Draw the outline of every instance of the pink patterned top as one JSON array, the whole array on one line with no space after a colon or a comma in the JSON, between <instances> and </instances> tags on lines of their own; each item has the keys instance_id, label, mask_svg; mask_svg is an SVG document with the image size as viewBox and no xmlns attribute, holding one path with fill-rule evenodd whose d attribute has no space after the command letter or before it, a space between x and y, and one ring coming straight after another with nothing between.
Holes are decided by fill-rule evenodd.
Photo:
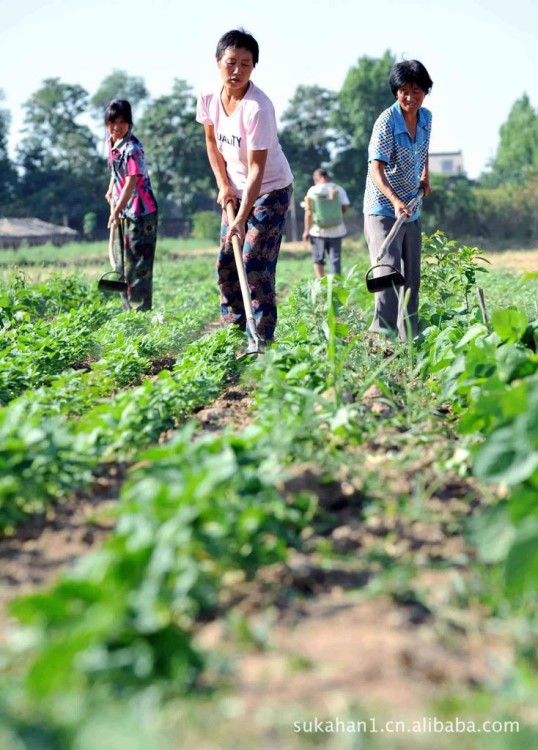
<instances>
[{"instance_id":1,"label":"pink patterned top","mask_svg":"<svg viewBox=\"0 0 538 750\"><path fill-rule=\"evenodd\" d=\"M138 176L134 193L122 212L122 216L134 220L142 216L156 212L158 208L156 199L152 189L148 172L146 167L143 146L130 130L125 137L114 145L109 140L109 163L113 177L113 200L117 202L126 181L127 176Z\"/></svg>"}]
</instances>

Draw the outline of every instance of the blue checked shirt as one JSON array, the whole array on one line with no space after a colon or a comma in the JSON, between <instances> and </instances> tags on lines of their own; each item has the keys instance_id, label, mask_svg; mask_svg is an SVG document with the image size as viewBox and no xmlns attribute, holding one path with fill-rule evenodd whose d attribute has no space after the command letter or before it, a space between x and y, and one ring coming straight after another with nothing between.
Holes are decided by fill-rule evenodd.
<instances>
[{"instance_id":1,"label":"blue checked shirt","mask_svg":"<svg viewBox=\"0 0 538 750\"><path fill-rule=\"evenodd\" d=\"M374 159L385 163L385 175L393 190L402 201L407 203L416 196L424 167L427 159L430 141L432 116L430 111L422 107L418 111L418 119L415 140L411 139L397 101L392 106L381 113L374 125L369 145L368 156L369 164ZM395 214L392 204L380 191L371 177L369 170L366 182L363 209L364 214L382 215L394 218ZM408 221L414 221L420 216L420 202L417 209Z\"/></svg>"}]
</instances>

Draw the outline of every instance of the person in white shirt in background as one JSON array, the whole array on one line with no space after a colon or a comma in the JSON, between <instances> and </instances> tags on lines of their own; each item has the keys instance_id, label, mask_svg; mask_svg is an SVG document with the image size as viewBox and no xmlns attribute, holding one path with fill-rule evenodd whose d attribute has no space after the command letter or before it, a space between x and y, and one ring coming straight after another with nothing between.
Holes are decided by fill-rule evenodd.
<instances>
[{"instance_id":1,"label":"person in white shirt in background","mask_svg":"<svg viewBox=\"0 0 538 750\"><path fill-rule=\"evenodd\" d=\"M325 255L329 256L329 272L333 274L341 274L341 255L342 239L346 234L346 227L343 220L343 216L351 204L344 188L331 181L329 173L324 168L319 168L314 171L313 176L314 185L309 189L305 198L305 208L304 229L302 237L304 241L310 239L315 276L321 279L324 275Z\"/></svg>"}]
</instances>

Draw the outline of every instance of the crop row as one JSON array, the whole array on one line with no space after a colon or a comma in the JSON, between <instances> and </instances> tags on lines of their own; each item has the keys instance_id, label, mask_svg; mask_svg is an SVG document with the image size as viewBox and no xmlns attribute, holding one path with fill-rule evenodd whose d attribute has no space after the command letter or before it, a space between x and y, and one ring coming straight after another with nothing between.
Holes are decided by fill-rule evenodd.
<instances>
[{"instance_id":1,"label":"crop row","mask_svg":"<svg viewBox=\"0 0 538 750\"><path fill-rule=\"evenodd\" d=\"M137 315L132 311L122 312L117 300L108 301L100 296L90 295L89 287L78 282L72 285L69 278L65 280L67 289L74 287L78 294L60 299L54 304L54 293L57 289L56 283L50 284L39 298L40 303L35 305L35 295L29 294L27 288L8 290L22 293L22 301L34 300L31 307L34 313L41 307L56 314L52 317L41 319L27 310L17 319L11 319L4 329L0 360L0 402L5 404L26 391L44 385L54 384L56 378L70 370L83 368L92 372L85 377L83 372L73 376L82 390L88 385L103 394L134 381L147 370L153 359L177 352L185 341L191 339L213 317L216 305L212 295L208 294L210 282L184 284L182 302L173 302L157 315ZM63 309L68 303L69 309Z\"/></svg>"},{"instance_id":2,"label":"crop row","mask_svg":"<svg viewBox=\"0 0 538 750\"><path fill-rule=\"evenodd\" d=\"M7 529L30 513L43 509L47 503L89 483L100 467L112 460L125 460L142 447L158 437L161 432L173 426L194 408L214 398L234 367L236 342L229 332L220 332L211 337L203 337L186 348L172 371L162 371L155 380L147 379L139 386L118 393L112 398L98 400L76 420L71 420L64 414L51 414L51 401L47 398L42 403L30 397L18 399L0 411L0 527Z\"/></svg>"},{"instance_id":3,"label":"crop row","mask_svg":"<svg viewBox=\"0 0 538 750\"><path fill-rule=\"evenodd\" d=\"M424 375L437 384L440 397L452 403L455 413L459 415L458 430L467 440L467 453L475 475L482 480L506 488L505 499L481 517L474 525L473 539L484 562L502 564L508 592L517 600L533 598L538 575L538 320L529 321L526 312L513 307L493 311L490 325L478 321L466 328L453 323L440 331L425 332L430 345L424 360Z\"/></svg>"},{"instance_id":4,"label":"crop row","mask_svg":"<svg viewBox=\"0 0 538 750\"><path fill-rule=\"evenodd\" d=\"M507 481L515 495L516 516L504 505L515 534L503 548L506 555L517 538L519 521L536 514L536 375L537 325L513 310L496 311L490 324L483 321L480 307L470 301L476 284L472 252L465 249L460 258L437 238L430 268L432 297L425 296L422 312L428 326L414 348L396 347L393 356L367 355L364 338L366 301L352 276L342 284L330 280L298 285L280 309L278 346L248 370L259 408L255 425L238 434L197 437L194 426L183 427L168 444L135 453L156 438L160 429L175 425L177 403L186 411L216 393L234 366L233 333L221 332L191 347L191 355L175 372L120 395L111 409L109 403L88 412L80 419L81 429L69 434L89 456L134 458L136 465L121 493L116 528L100 551L85 560L47 591L21 599L11 609L21 622L31 626L32 638L18 654L25 710L15 692L5 695L16 726L24 714L24 731L39 732L38 721L28 709L36 701L51 722L65 723L59 696L68 692L91 711L95 687L105 695L130 695L146 688L165 696L197 686L207 662L195 642L199 621L215 615L227 589L262 566L284 560L289 547L302 547L304 529L322 515L311 492L282 492L292 467L310 463L329 479L345 464L356 474L361 474L361 447L377 432L380 420L363 405L361 396L373 381L406 406L392 417L399 430L412 432L413 410L426 401L432 414L437 406L450 402L470 448L461 471L473 466L486 479ZM358 506L368 494L368 478L361 476L360 489L347 494L347 501ZM507 576L514 594L525 593L532 578ZM503 430L515 434L498 463L491 445L503 445ZM186 395L192 388L192 398L179 403L179 392ZM514 447L524 434L524 448L517 453ZM62 735L56 747L68 747L68 739ZM522 539L518 539L517 558L521 563ZM521 455L531 458L521 467Z\"/></svg>"},{"instance_id":5,"label":"crop row","mask_svg":"<svg viewBox=\"0 0 538 750\"><path fill-rule=\"evenodd\" d=\"M92 356L85 361L83 369L67 369L55 375L45 367L24 368L23 394L0 410L0 465L4 473L0 485L0 528L7 530L31 513L42 511L50 501L87 484L108 461L124 459L174 424L191 408L215 396L211 375L199 374L204 355L215 347L204 339L187 349L188 344L215 315L218 306L213 281L209 278L207 262L194 261L178 269L172 267L166 276L168 285L157 289L158 312L141 315L131 311L119 311L117 301L107 304L93 294L87 283L73 277L66 277L62 285L54 279L33 289L19 275L5 291L14 306L25 312L8 325L16 342L15 332L33 325L36 331L35 342L39 341L39 317L49 311L49 325L60 318L59 333L65 328L75 337L79 334L76 322L84 316L104 316L106 321L97 329L85 326L81 338L91 342ZM164 372L156 382L149 381L126 393L116 393L117 389L136 383L151 368L154 361L170 355L178 360L170 382ZM227 363L225 370L234 370L230 351L240 343L233 336L220 353ZM18 372L21 364L12 356L4 374ZM225 376L218 362L213 377L219 384ZM39 380L47 380L47 385L34 390L28 387ZM57 333L46 338L47 346L54 347ZM176 382L181 382L181 393L176 393ZM65 355L65 349L63 344L57 349ZM27 358L32 362L30 345ZM189 373L194 383L188 383Z\"/></svg>"}]
</instances>

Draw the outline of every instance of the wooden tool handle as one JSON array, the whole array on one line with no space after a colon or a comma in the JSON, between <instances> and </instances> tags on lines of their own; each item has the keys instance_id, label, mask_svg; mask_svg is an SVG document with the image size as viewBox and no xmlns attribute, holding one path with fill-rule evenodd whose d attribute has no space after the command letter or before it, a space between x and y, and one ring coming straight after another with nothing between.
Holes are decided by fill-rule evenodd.
<instances>
[{"instance_id":1,"label":"wooden tool handle","mask_svg":"<svg viewBox=\"0 0 538 750\"><path fill-rule=\"evenodd\" d=\"M247 320L253 319L253 312L251 298L246 275L242 254L242 249L237 236L232 235L232 244L243 300ZM235 212L231 201L226 204L226 211L229 225L231 225L235 219Z\"/></svg>"}]
</instances>

